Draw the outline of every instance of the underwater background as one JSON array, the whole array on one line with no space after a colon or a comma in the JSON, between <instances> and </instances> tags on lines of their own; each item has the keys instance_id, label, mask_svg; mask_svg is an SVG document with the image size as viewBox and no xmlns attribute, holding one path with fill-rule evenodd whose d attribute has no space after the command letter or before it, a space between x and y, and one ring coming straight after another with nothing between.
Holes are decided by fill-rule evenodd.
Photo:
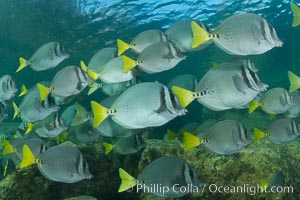
<instances>
[{"instance_id":1,"label":"underwater background","mask_svg":"<svg viewBox=\"0 0 300 200\"><path fill-rule=\"evenodd\" d=\"M263 16L276 30L279 37L284 43L283 47L273 49L261 55L247 56L255 65L263 82L268 84L269 88L280 87L288 89L289 85L287 70L300 75L300 36L300 27L292 28L293 15L290 8L290 1L244 0L235 1L221 0L189 0L183 1L129 0L50 0L0 0L0 75L9 74L13 77L19 89L23 83L29 88L42 81L50 81L57 71L67 65L79 65L80 60L87 62L97 51L105 47L116 47L116 42L118 38L128 42L141 32L150 29L158 29L164 31L177 21L190 18L200 20L211 29L215 28L226 18L237 13L254 13ZM82 152L89 165L93 178L72 184L52 182L44 178L35 167L18 171L0 180L0 199L63 199L85 195L94 197L99 200L114 199L163 199L150 194L130 192L117 193L121 181L118 174L118 168L123 167L131 174L135 175L154 159L167 155L177 156L186 159L196 170L202 182L210 184L228 185L257 184L262 179L268 179L281 170L285 177L285 184L294 186L294 193L259 194L251 195L244 193L238 194L211 193L207 190L202 194L192 194L181 199L300 199L299 189L300 179L300 146L299 139L284 145L275 145L266 140L255 143L235 154L227 156L215 154L202 149L195 149L185 152L179 142L167 143L162 140L168 128L176 132L188 122L197 122L204 125L227 119L234 119L241 122L250 132L256 127L266 129L272 122L268 115L259 110L250 115L247 110L234 110L215 112L209 110L197 102L193 102L188 108L188 113L184 116L180 116L163 126L149 130L146 135L146 145L140 152L124 157L116 154L105 155L100 138L88 144L76 145ZM177 75L185 73L193 74L200 78L212 67L213 63L221 63L236 58L220 50L216 45L212 44L206 50L187 53L187 58L181 62L173 69L159 73L142 75L143 82L150 81L157 81L164 84ZM37 72L28 68L18 73L15 72L19 64L19 56L30 58L34 51L49 41L58 41L71 56L57 67L50 70ZM12 120L13 110L8 118L0 124L0 134L7 134L15 132L20 120ZM101 100L106 96L99 91L88 97L85 92L75 100L88 107L91 100ZM15 97L15 103L20 104L21 98ZM300 119L294 118L298 123Z\"/></svg>"}]
</instances>

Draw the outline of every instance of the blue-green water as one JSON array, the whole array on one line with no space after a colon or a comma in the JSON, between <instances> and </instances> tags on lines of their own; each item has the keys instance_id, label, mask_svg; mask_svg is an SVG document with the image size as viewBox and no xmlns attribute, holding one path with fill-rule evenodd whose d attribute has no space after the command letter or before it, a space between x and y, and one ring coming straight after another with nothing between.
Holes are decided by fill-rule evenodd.
<instances>
[{"instance_id":1,"label":"blue-green water","mask_svg":"<svg viewBox=\"0 0 300 200\"><path fill-rule=\"evenodd\" d=\"M283 47L273 49L261 55L249 56L259 70L259 74L262 81L268 84L269 88L282 87L288 89L289 85L287 71L292 71L300 75L300 42L299 38L300 28L292 28L293 15L290 9L289 1L276 0L272 1L260 0L237 1L207 0L168 1L144 0L131 1L85 0L1 0L0 9L0 75L9 74L13 76L19 89L23 83L29 88L40 81L50 81L56 72L60 69L71 64L79 65L80 60L88 61L97 51L105 47L116 47L116 42L118 38L128 42L143 30L158 29L164 31L177 21L190 18L202 21L212 30L216 27L225 19L233 14L249 12L261 15L274 26L280 39L284 42ZM191 73L200 78L212 67L212 63L221 63L233 58L219 49L213 44L204 50L187 54L187 58L178 65L174 69L160 73L142 76L143 81L158 81L165 84L174 76L185 73ZM22 56L29 59L38 47L49 41L58 41L72 56L55 68L47 71L37 72L27 68L18 73L15 72L19 64L18 58ZM188 115L177 118L163 127L153 129L150 138L162 138L167 128L177 131L182 125L192 121L203 122L209 117L221 118L226 112L203 111L203 107L195 101L188 109ZM75 196L88 194L100 199L117 199L140 199L138 195L115 193L110 194L103 192L106 188L99 188L98 193L93 189L86 191L76 191ZM63 184L52 184L49 191L52 195L41 197L36 196L36 199L47 199L51 197L61 199L73 196L67 192L60 192L66 188L69 192L71 187ZM109 179L112 174L114 182L118 178L117 170L112 172L109 163L105 166L108 176L96 171L95 167L91 167L94 171L94 175L99 177L85 182L87 190L98 180ZM88 107L90 100L102 100L105 96L100 92L88 97L84 94L79 99L80 103ZM101 159L108 160L113 160L113 158L85 151L85 157L99 157L97 165L101 163ZM134 165L138 165L139 156L133 156L126 159ZM5 122L11 122L12 112L9 117ZM15 98L18 105L22 98ZM260 126L260 121L256 121L256 126ZM48 191L42 187L37 189ZM34 181L33 177L27 183ZM137 168L133 170L137 174ZM54 191L60 191L56 195ZM114 165L114 170L118 168Z\"/></svg>"}]
</instances>

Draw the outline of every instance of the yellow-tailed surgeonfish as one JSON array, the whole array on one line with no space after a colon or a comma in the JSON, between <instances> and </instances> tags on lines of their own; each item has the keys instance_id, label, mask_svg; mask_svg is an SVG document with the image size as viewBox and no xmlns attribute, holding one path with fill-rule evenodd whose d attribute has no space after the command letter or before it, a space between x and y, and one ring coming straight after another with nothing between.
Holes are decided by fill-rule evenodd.
<instances>
[{"instance_id":1,"label":"yellow-tailed surgeonfish","mask_svg":"<svg viewBox=\"0 0 300 200\"><path fill-rule=\"evenodd\" d=\"M261 179L260 182L260 186L263 188L268 188L277 189L278 187L278 191L281 187L285 186L285 177L283 173L281 172L283 171L278 171L280 172L275 173L271 178L269 181L264 179Z\"/></svg>"},{"instance_id":2,"label":"yellow-tailed surgeonfish","mask_svg":"<svg viewBox=\"0 0 300 200\"><path fill-rule=\"evenodd\" d=\"M41 99L44 100L48 95L49 94L63 98L65 98L76 95L83 91L92 81L89 77L88 74L79 67L75 66L68 66L58 71L52 80L49 87L46 87L45 85L38 83L37 86L39 90Z\"/></svg>"},{"instance_id":3,"label":"yellow-tailed surgeonfish","mask_svg":"<svg viewBox=\"0 0 300 200\"><path fill-rule=\"evenodd\" d=\"M192 48L193 34L192 28L191 25L192 22L196 23L203 29L207 32L210 32L207 28L203 23L196 20L190 19L185 19L177 22L165 31L165 33L168 37L169 40L182 52L186 52L197 51L201 50L205 48L212 43L212 41L208 41L201 45L196 48Z\"/></svg>"},{"instance_id":4,"label":"yellow-tailed surgeonfish","mask_svg":"<svg viewBox=\"0 0 300 200\"><path fill-rule=\"evenodd\" d=\"M184 132L182 131L187 131L193 133L196 131L200 124L196 122L190 122L181 127L179 131L176 133L169 129L167 129L167 133L165 135L163 139L167 142L171 142L176 139L180 139L180 140L182 139L182 135L180 135Z\"/></svg>"},{"instance_id":5,"label":"yellow-tailed surgeonfish","mask_svg":"<svg viewBox=\"0 0 300 200\"><path fill-rule=\"evenodd\" d=\"M202 138L195 136L188 132L184 131L183 135L183 140L184 150L188 150L201 144L203 145L203 147L215 153L220 154L231 154L237 152L252 142L249 136L247 131L242 124L237 121L233 120L225 120L220 122L219 122L214 125L210 128L203 134Z\"/></svg>"},{"instance_id":6,"label":"yellow-tailed surgeonfish","mask_svg":"<svg viewBox=\"0 0 300 200\"><path fill-rule=\"evenodd\" d=\"M131 80L118 83L104 84L102 85L101 89L103 93L109 96L117 95L122 93L123 92L128 88L141 82L139 78L137 77L133 77Z\"/></svg>"},{"instance_id":7,"label":"yellow-tailed surgeonfish","mask_svg":"<svg viewBox=\"0 0 300 200\"><path fill-rule=\"evenodd\" d=\"M124 53L127 49L131 49L132 50L136 53L138 54L140 53L146 48L154 43L162 41L167 41L167 36L161 31L159 30L154 29L150 30L147 30L140 33L132 40L129 44L119 39L117 40L118 48L118 55L120 55Z\"/></svg>"},{"instance_id":8,"label":"yellow-tailed surgeonfish","mask_svg":"<svg viewBox=\"0 0 300 200\"><path fill-rule=\"evenodd\" d=\"M288 143L294 140L299 137L300 133L298 125L297 125L293 119L285 118L277 120L273 122L265 132L257 128L254 128L254 141L257 141L265 137L269 138L272 143L279 144Z\"/></svg>"},{"instance_id":9,"label":"yellow-tailed surgeonfish","mask_svg":"<svg viewBox=\"0 0 300 200\"><path fill-rule=\"evenodd\" d=\"M35 124L34 132L39 136L43 138L44 137L48 138L49 137L56 137L61 133L67 130L68 128L64 123L63 119L60 116L58 112L55 112L43 120L36 123Z\"/></svg>"},{"instance_id":10,"label":"yellow-tailed surgeonfish","mask_svg":"<svg viewBox=\"0 0 300 200\"><path fill-rule=\"evenodd\" d=\"M71 126L67 132L68 134L67 139L71 141L76 144L84 144L89 143L95 140L100 136L99 132L95 129L89 121L87 121L79 125L73 126Z\"/></svg>"},{"instance_id":11,"label":"yellow-tailed surgeonfish","mask_svg":"<svg viewBox=\"0 0 300 200\"><path fill-rule=\"evenodd\" d=\"M129 88L120 95L109 109L101 105L94 101L91 102L91 105L93 112L94 121L93 126L96 127L104 120L110 115L114 121L124 127L130 129L134 129L150 127L160 126L165 124L176 117L182 115L184 115L187 111L181 107L176 97L169 91L167 87L159 83L155 82L144 82L146 83L141 83Z\"/></svg>"},{"instance_id":12,"label":"yellow-tailed surgeonfish","mask_svg":"<svg viewBox=\"0 0 300 200\"><path fill-rule=\"evenodd\" d=\"M183 88L187 90L194 91L198 83L198 80L196 76L191 74L181 74L176 76L169 81L167 86L170 90L173 86L177 86Z\"/></svg>"},{"instance_id":13,"label":"yellow-tailed surgeonfish","mask_svg":"<svg viewBox=\"0 0 300 200\"><path fill-rule=\"evenodd\" d=\"M295 105L290 108L285 114L286 117L289 118L294 118L299 116L300 112L300 91L296 91L290 94L295 104Z\"/></svg>"},{"instance_id":14,"label":"yellow-tailed surgeonfish","mask_svg":"<svg viewBox=\"0 0 300 200\"><path fill-rule=\"evenodd\" d=\"M75 117L77 112L76 109L77 103L73 103L75 104L69 106L64 109L61 115L61 117L63 120L65 125L69 127L70 127L73 121L74 117Z\"/></svg>"},{"instance_id":15,"label":"yellow-tailed surgeonfish","mask_svg":"<svg viewBox=\"0 0 300 200\"><path fill-rule=\"evenodd\" d=\"M11 98L15 96L15 94L18 90L16 86L16 84L12 77L9 75L4 75L0 77L0 101L7 101L11 99Z\"/></svg>"},{"instance_id":16,"label":"yellow-tailed surgeonfish","mask_svg":"<svg viewBox=\"0 0 300 200\"><path fill-rule=\"evenodd\" d=\"M294 18L293 19L292 27L295 27L300 25L300 9L292 0L290 3L291 9L293 13Z\"/></svg>"},{"instance_id":17,"label":"yellow-tailed surgeonfish","mask_svg":"<svg viewBox=\"0 0 300 200\"><path fill-rule=\"evenodd\" d=\"M254 55L261 54L275 47L280 47L284 44L278 37L275 29L262 17L255 14L245 13L243 14L237 14L230 17L223 21L215 30L210 33L205 30L200 26L197 23L193 22L191 24L193 32L193 38L192 47L197 47L202 44L210 40L211 40L220 48L224 51L230 54L237 55Z\"/></svg>"},{"instance_id":18,"label":"yellow-tailed surgeonfish","mask_svg":"<svg viewBox=\"0 0 300 200\"><path fill-rule=\"evenodd\" d=\"M299 89L300 87L300 77L299 77L294 73L290 71L288 71L288 78L290 83L289 92L291 93Z\"/></svg>"},{"instance_id":19,"label":"yellow-tailed surgeonfish","mask_svg":"<svg viewBox=\"0 0 300 200\"><path fill-rule=\"evenodd\" d=\"M8 118L8 114L10 111L10 103L6 102L0 102L0 123L4 120Z\"/></svg>"},{"instance_id":20,"label":"yellow-tailed surgeonfish","mask_svg":"<svg viewBox=\"0 0 300 200\"><path fill-rule=\"evenodd\" d=\"M41 71L50 69L55 67L64 60L68 58L69 58L69 54L67 54L62 46L57 42L49 42L40 47L33 55L29 60L25 60L24 58L20 57L19 61L20 65L16 71L18 72L24 68L29 65L32 70L37 71Z\"/></svg>"},{"instance_id":21,"label":"yellow-tailed surgeonfish","mask_svg":"<svg viewBox=\"0 0 300 200\"><path fill-rule=\"evenodd\" d=\"M16 171L16 166L13 160L9 158L1 158L0 161L0 180L13 173Z\"/></svg>"},{"instance_id":22,"label":"yellow-tailed surgeonfish","mask_svg":"<svg viewBox=\"0 0 300 200\"><path fill-rule=\"evenodd\" d=\"M89 170L88 165L84 158L82 154L77 148L63 145L58 145L50 148L38 156L39 157L34 156L30 148L26 145L24 145L23 150L23 157L20 166L21 169L36 163L39 170L44 177L52 181L67 183L74 183L80 181L84 179L88 179L93 178Z\"/></svg>"},{"instance_id":23,"label":"yellow-tailed surgeonfish","mask_svg":"<svg viewBox=\"0 0 300 200\"><path fill-rule=\"evenodd\" d=\"M11 141L10 142L4 139L2 141L2 145L4 145L4 149L2 153L4 155L12 153L16 153L19 159L22 159L23 153L23 146L25 145L29 146L32 150L32 152L35 156L39 156L40 154L46 150L46 146L44 142L40 139L36 138L28 139L22 139L18 138Z\"/></svg>"},{"instance_id":24,"label":"yellow-tailed surgeonfish","mask_svg":"<svg viewBox=\"0 0 300 200\"><path fill-rule=\"evenodd\" d=\"M132 154L137 152L142 149L145 145L145 142L141 134L137 134L132 136L127 137L123 137L117 138L117 141L113 144L109 144L111 143L104 142L103 145L105 149L105 153L107 154L111 152L112 150L118 154L125 155Z\"/></svg>"},{"instance_id":25,"label":"yellow-tailed surgeonfish","mask_svg":"<svg viewBox=\"0 0 300 200\"><path fill-rule=\"evenodd\" d=\"M95 128L100 135L108 137L127 137L135 135L141 132L144 129L129 129L125 128L117 123L109 117L96 127ZM119 96L120 95L114 95L116 96L111 96L106 98L100 102L101 104L102 105L107 108L110 108Z\"/></svg>"},{"instance_id":26,"label":"yellow-tailed surgeonfish","mask_svg":"<svg viewBox=\"0 0 300 200\"><path fill-rule=\"evenodd\" d=\"M139 55L136 60L134 60L124 55L122 57L124 64L124 72L127 72L131 70L135 67L137 66L143 71L150 74L165 71L173 68L180 62L186 58L179 50L179 49L169 42L158 42L149 46L142 51Z\"/></svg>"},{"instance_id":27,"label":"yellow-tailed surgeonfish","mask_svg":"<svg viewBox=\"0 0 300 200\"><path fill-rule=\"evenodd\" d=\"M254 65L248 60L239 60L237 61L229 62L221 64L216 68L210 69L202 78L194 91L187 90L183 88L175 86L172 87L172 91L178 98L182 107L185 107L191 103L195 98L202 104L212 110L218 111L230 109L241 106L248 103L262 91L266 90L268 86L261 82L257 74L257 70Z\"/></svg>"},{"instance_id":28,"label":"yellow-tailed surgeonfish","mask_svg":"<svg viewBox=\"0 0 300 200\"><path fill-rule=\"evenodd\" d=\"M179 190L182 188L192 187L193 189L200 190L203 185L200 181L197 174L191 166L183 159L176 157L162 157L153 161L142 170L136 178L133 177L129 174L122 168L119 169L119 174L122 181L118 191L121 192L134 188L138 183L138 187L142 189L146 192L162 197L181 197L193 191L192 189L188 190ZM167 188L170 190L146 190L147 187L153 187L153 185L157 185L163 188Z\"/></svg>"},{"instance_id":29,"label":"yellow-tailed surgeonfish","mask_svg":"<svg viewBox=\"0 0 300 200\"><path fill-rule=\"evenodd\" d=\"M19 107L14 103L13 102L14 110L14 118L19 115L24 122L34 122L45 119L48 116L52 113L58 111L59 107L53 103L51 98L49 97L43 100L41 100L38 88L35 86L32 88L27 92L19 106ZM42 84L46 85L48 84L44 83Z\"/></svg>"},{"instance_id":30,"label":"yellow-tailed surgeonfish","mask_svg":"<svg viewBox=\"0 0 300 200\"><path fill-rule=\"evenodd\" d=\"M294 106L295 106L295 103L292 97L285 88L273 88L264 93L263 95L259 101L253 100L250 102L249 107L249 113L251 113L256 110L255 109L259 107L265 112L269 114L279 114L287 112L288 110Z\"/></svg>"}]
</instances>

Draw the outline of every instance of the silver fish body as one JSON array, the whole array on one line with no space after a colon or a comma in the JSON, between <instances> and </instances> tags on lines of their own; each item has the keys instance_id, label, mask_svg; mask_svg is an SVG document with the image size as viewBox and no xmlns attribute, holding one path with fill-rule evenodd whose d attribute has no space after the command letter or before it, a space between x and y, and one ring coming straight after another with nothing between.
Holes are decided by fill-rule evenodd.
<instances>
[{"instance_id":1,"label":"silver fish body","mask_svg":"<svg viewBox=\"0 0 300 200\"><path fill-rule=\"evenodd\" d=\"M18 90L16 86L16 84L12 77L9 75L3 75L5 76L1 76L0 81L0 101L7 101L11 99L11 98L15 96L15 94Z\"/></svg>"},{"instance_id":2,"label":"silver fish body","mask_svg":"<svg viewBox=\"0 0 300 200\"><path fill-rule=\"evenodd\" d=\"M170 90L172 87L173 86L178 86L185 89L192 91L195 91L195 89L198 83L198 81L197 77L191 74L183 74L176 76L170 80L167 86Z\"/></svg>"},{"instance_id":3,"label":"silver fish body","mask_svg":"<svg viewBox=\"0 0 300 200\"><path fill-rule=\"evenodd\" d=\"M140 134L137 134L132 136L126 137L120 137L115 144L114 151L122 155L126 155L135 153L142 149L145 145L145 141L144 140Z\"/></svg>"},{"instance_id":4,"label":"silver fish body","mask_svg":"<svg viewBox=\"0 0 300 200\"><path fill-rule=\"evenodd\" d=\"M26 143L31 150L34 156L37 157L43 152L46 150L46 145L41 139L33 138L31 139L16 139L12 141L11 140L11 145L16 149L16 153L19 159L22 159L23 155L23 147Z\"/></svg>"},{"instance_id":5,"label":"silver fish body","mask_svg":"<svg viewBox=\"0 0 300 200\"><path fill-rule=\"evenodd\" d=\"M116 57L117 57L117 48L111 47L107 47L109 48L104 48L96 52L96 53L90 60L88 64L88 68L92 70L97 73L99 73L105 64L110 60Z\"/></svg>"}]
</instances>

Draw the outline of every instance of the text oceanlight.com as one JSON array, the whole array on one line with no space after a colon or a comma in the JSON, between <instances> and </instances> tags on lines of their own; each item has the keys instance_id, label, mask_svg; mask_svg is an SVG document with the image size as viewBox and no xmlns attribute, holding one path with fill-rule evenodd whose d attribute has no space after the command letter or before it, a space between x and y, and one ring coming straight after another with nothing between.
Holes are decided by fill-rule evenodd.
<instances>
[{"instance_id":1,"label":"text oceanlight.com","mask_svg":"<svg viewBox=\"0 0 300 200\"><path fill-rule=\"evenodd\" d=\"M170 192L173 193L202 193L207 191L211 193L222 193L231 194L246 193L250 195L254 195L260 193L293 193L294 191L294 187L292 186L273 186L269 187L265 186L263 187L258 184L256 185L245 184L239 185L230 185L224 186L226 185L209 184L205 184L201 187L198 187L194 185L190 184L189 184L185 186L180 186L179 184L175 184L172 186L165 186L161 184L137 184L136 189L135 189L137 193L141 192L148 193L155 193L166 194Z\"/></svg>"}]
</instances>

